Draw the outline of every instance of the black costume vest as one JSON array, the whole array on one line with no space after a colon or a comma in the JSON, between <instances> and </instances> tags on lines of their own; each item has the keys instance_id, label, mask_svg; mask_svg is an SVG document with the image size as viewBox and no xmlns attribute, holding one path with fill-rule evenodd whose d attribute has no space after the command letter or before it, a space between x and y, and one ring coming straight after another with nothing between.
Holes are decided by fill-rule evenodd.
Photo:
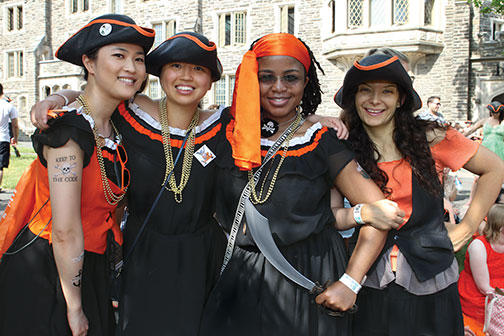
<instances>
[{"instance_id":1,"label":"black costume vest","mask_svg":"<svg viewBox=\"0 0 504 336\"><path fill-rule=\"evenodd\" d=\"M432 278L437 274L445 270L452 264L454 257L452 244L448 236L443 220L444 210L442 196L436 197L426 191L418 182L414 174L412 174L412 213L407 223L398 230L390 230L384 247L379 258L393 245L397 245L411 267L419 281L425 281ZM372 267L376 267L377 261Z\"/></svg>"}]
</instances>

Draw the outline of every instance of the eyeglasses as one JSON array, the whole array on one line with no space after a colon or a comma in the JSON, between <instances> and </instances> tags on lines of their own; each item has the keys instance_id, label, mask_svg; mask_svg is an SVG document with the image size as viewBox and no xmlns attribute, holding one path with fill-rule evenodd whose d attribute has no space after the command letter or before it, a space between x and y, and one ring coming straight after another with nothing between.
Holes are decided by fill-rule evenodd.
<instances>
[{"instance_id":1,"label":"eyeglasses","mask_svg":"<svg viewBox=\"0 0 504 336\"><path fill-rule=\"evenodd\" d=\"M116 175L121 177L121 180L120 180L118 185L123 191L127 189L130 183L130 173L128 169L126 166L128 159L127 153L122 144L117 144L115 153L114 158L116 163L119 162L121 166L121 170L120 174L118 173L116 168ZM114 167L116 167L115 163Z\"/></svg>"},{"instance_id":2,"label":"eyeglasses","mask_svg":"<svg viewBox=\"0 0 504 336\"><path fill-rule=\"evenodd\" d=\"M304 78L297 75L292 74L288 74L281 76L277 76L279 77L269 74L258 75L259 84L266 85L270 86L276 83L280 80L284 86L294 86L298 84L304 80Z\"/></svg>"}]
</instances>

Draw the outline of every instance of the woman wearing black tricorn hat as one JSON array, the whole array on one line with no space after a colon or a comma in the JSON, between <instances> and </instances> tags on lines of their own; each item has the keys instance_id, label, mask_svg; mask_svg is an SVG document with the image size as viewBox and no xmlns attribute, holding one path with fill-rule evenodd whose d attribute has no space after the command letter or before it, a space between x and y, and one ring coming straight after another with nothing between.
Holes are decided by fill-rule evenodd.
<instances>
[{"instance_id":1,"label":"woman wearing black tricorn hat","mask_svg":"<svg viewBox=\"0 0 504 336\"><path fill-rule=\"evenodd\" d=\"M128 194L128 216L124 232L124 246L125 264L122 274L122 290L120 296L120 327L123 335L164 335L168 327L172 335L197 335L202 308L208 293L216 281L225 246L225 236L213 217L215 210L214 199L216 160L220 135L224 130L221 124L221 111L207 111L199 109L198 105L210 88L212 83L221 77L222 67L217 55L216 45L200 34L192 32L182 32L171 37L161 44L147 56L147 72L158 77L166 97L160 100L152 100L146 96L139 94L124 104L120 104L112 118L123 137L129 157L127 164L131 174L131 183ZM158 191L172 170L174 171L157 205L153 206ZM174 162L185 139L186 143L178 164ZM152 207L152 214L141 234L141 228ZM74 93L63 92L71 98ZM62 97L51 97L54 102Z\"/></svg>"},{"instance_id":2,"label":"woman wearing black tricorn hat","mask_svg":"<svg viewBox=\"0 0 504 336\"><path fill-rule=\"evenodd\" d=\"M147 56L147 72L158 77L166 97L154 101L140 94L128 106L120 105L114 119L125 137L127 151L132 154L128 163L132 174L132 182L128 199L129 214L124 233L126 255L130 254L130 260L126 260L122 293L120 297L120 326L124 335L160 335L168 333L175 335L196 335L203 306L208 293L215 283L223 256L226 238L213 216L215 209L214 198L216 163L220 134L223 130L220 120L221 111L204 111L197 106L211 87L212 83L220 78L222 71L215 44L202 35L192 32L183 32L173 36L161 44ZM132 243L154 201L157 192L172 170L174 171L161 198L136 245ZM186 143L178 163L174 162L185 138Z\"/></svg>"},{"instance_id":3,"label":"woman wearing black tricorn hat","mask_svg":"<svg viewBox=\"0 0 504 336\"><path fill-rule=\"evenodd\" d=\"M457 250L471 237L498 194L503 177L503 164L493 153L465 138L454 129L415 118L413 112L421 107L420 98L413 88L411 80L397 58L386 55L374 54L356 62L347 73L342 87L335 96L336 103L344 109L343 116L349 127L349 141L359 163L387 195L406 212L405 220L399 229L389 231L388 238L381 255L368 273L358 298L359 310L354 319L354 335L463 335L462 316L457 288L458 268L453 255L453 246ZM461 223L448 233L443 225L443 214L442 187L439 177L444 167L456 170L463 167L479 175L481 183L471 205Z\"/></svg>"},{"instance_id":4,"label":"woman wearing black tricorn hat","mask_svg":"<svg viewBox=\"0 0 504 336\"><path fill-rule=\"evenodd\" d=\"M125 165L127 157L121 143L121 138L110 118L115 108L121 101L130 97L139 89L146 76L145 55L152 45L154 38L154 30L137 26L128 16L111 14L101 16L91 21L63 44L56 53L56 58L84 67L87 86L76 102L68 106L65 111L52 111L49 130L35 133L32 138L38 157L25 172L16 189L16 193L5 212L0 228L0 331L1 335L114 335L114 323L109 293L106 256L107 232L112 231L116 242L121 243L122 237L114 216L114 210L125 194L129 183L129 175Z\"/></svg>"}]
</instances>

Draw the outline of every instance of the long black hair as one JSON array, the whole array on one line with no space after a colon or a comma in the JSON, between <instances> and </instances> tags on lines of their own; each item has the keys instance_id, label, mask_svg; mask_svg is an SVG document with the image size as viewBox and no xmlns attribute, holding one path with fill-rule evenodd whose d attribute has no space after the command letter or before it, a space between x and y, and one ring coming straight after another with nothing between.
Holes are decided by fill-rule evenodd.
<instances>
[{"instance_id":1,"label":"long black hair","mask_svg":"<svg viewBox=\"0 0 504 336\"><path fill-rule=\"evenodd\" d=\"M309 79L304 91L301 103L302 113L304 117L315 113L322 100L322 92L320 84L317 73L317 68L325 75L324 71L311 50L305 42L298 38L299 42L300 40L306 48L309 54L311 62L310 61L310 66L306 75ZM250 50L252 50L255 43L261 39L261 37L253 42L250 47Z\"/></svg>"},{"instance_id":2,"label":"long black hair","mask_svg":"<svg viewBox=\"0 0 504 336\"><path fill-rule=\"evenodd\" d=\"M413 114L413 105L411 97L398 85L400 97L405 99L404 103L395 110L394 117L395 127L392 135L394 143L404 159L408 161L414 175L425 190L435 196L441 196L443 191L431 152L429 143L426 136L426 132L436 129L445 129L447 128L435 122L415 118ZM386 187L390 177L377 165L381 155L367 133L355 107L355 95L357 91L357 86L351 92L351 96L342 113L342 118L349 128L349 142L358 162L380 188L385 195L390 195L392 191Z\"/></svg>"}]
</instances>

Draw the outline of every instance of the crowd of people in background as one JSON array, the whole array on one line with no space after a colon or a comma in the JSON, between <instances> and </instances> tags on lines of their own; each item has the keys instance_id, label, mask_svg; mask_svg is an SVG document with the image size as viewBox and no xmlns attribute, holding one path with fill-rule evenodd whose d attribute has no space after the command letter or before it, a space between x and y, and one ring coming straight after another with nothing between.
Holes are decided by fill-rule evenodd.
<instances>
[{"instance_id":1,"label":"crowd of people in background","mask_svg":"<svg viewBox=\"0 0 504 336\"><path fill-rule=\"evenodd\" d=\"M223 73L215 43L199 33L189 32L176 33L150 52L155 31L139 26L127 15L107 14L91 20L59 48L55 57L83 67L87 85L83 92L63 89L32 107L32 122L38 129L31 138L38 157L23 175L0 223L0 334L47 335L419 335L485 335L485 299L497 297L504 282L504 104L495 100L487 105L489 116L463 129L459 123L451 123L441 112L441 94L430 95L423 111L407 55L388 47L371 49L349 69L333 100L342 110L339 118L318 116L322 93L318 77L324 72L307 43L289 33L266 34L252 43L237 70L232 106L201 109L201 100ZM8 166L10 149L18 140L17 110L4 98L0 84L0 187L3 168ZM461 213L452 206L461 185L456 172L463 167L477 176L467 205ZM155 101L142 93L147 73L159 78L165 97ZM453 252L467 249L462 274ZM472 141L473 132L483 129L482 141ZM25 320L27 306L29 316L38 316L27 324ZM120 304L115 317L112 302Z\"/></svg>"}]
</instances>

